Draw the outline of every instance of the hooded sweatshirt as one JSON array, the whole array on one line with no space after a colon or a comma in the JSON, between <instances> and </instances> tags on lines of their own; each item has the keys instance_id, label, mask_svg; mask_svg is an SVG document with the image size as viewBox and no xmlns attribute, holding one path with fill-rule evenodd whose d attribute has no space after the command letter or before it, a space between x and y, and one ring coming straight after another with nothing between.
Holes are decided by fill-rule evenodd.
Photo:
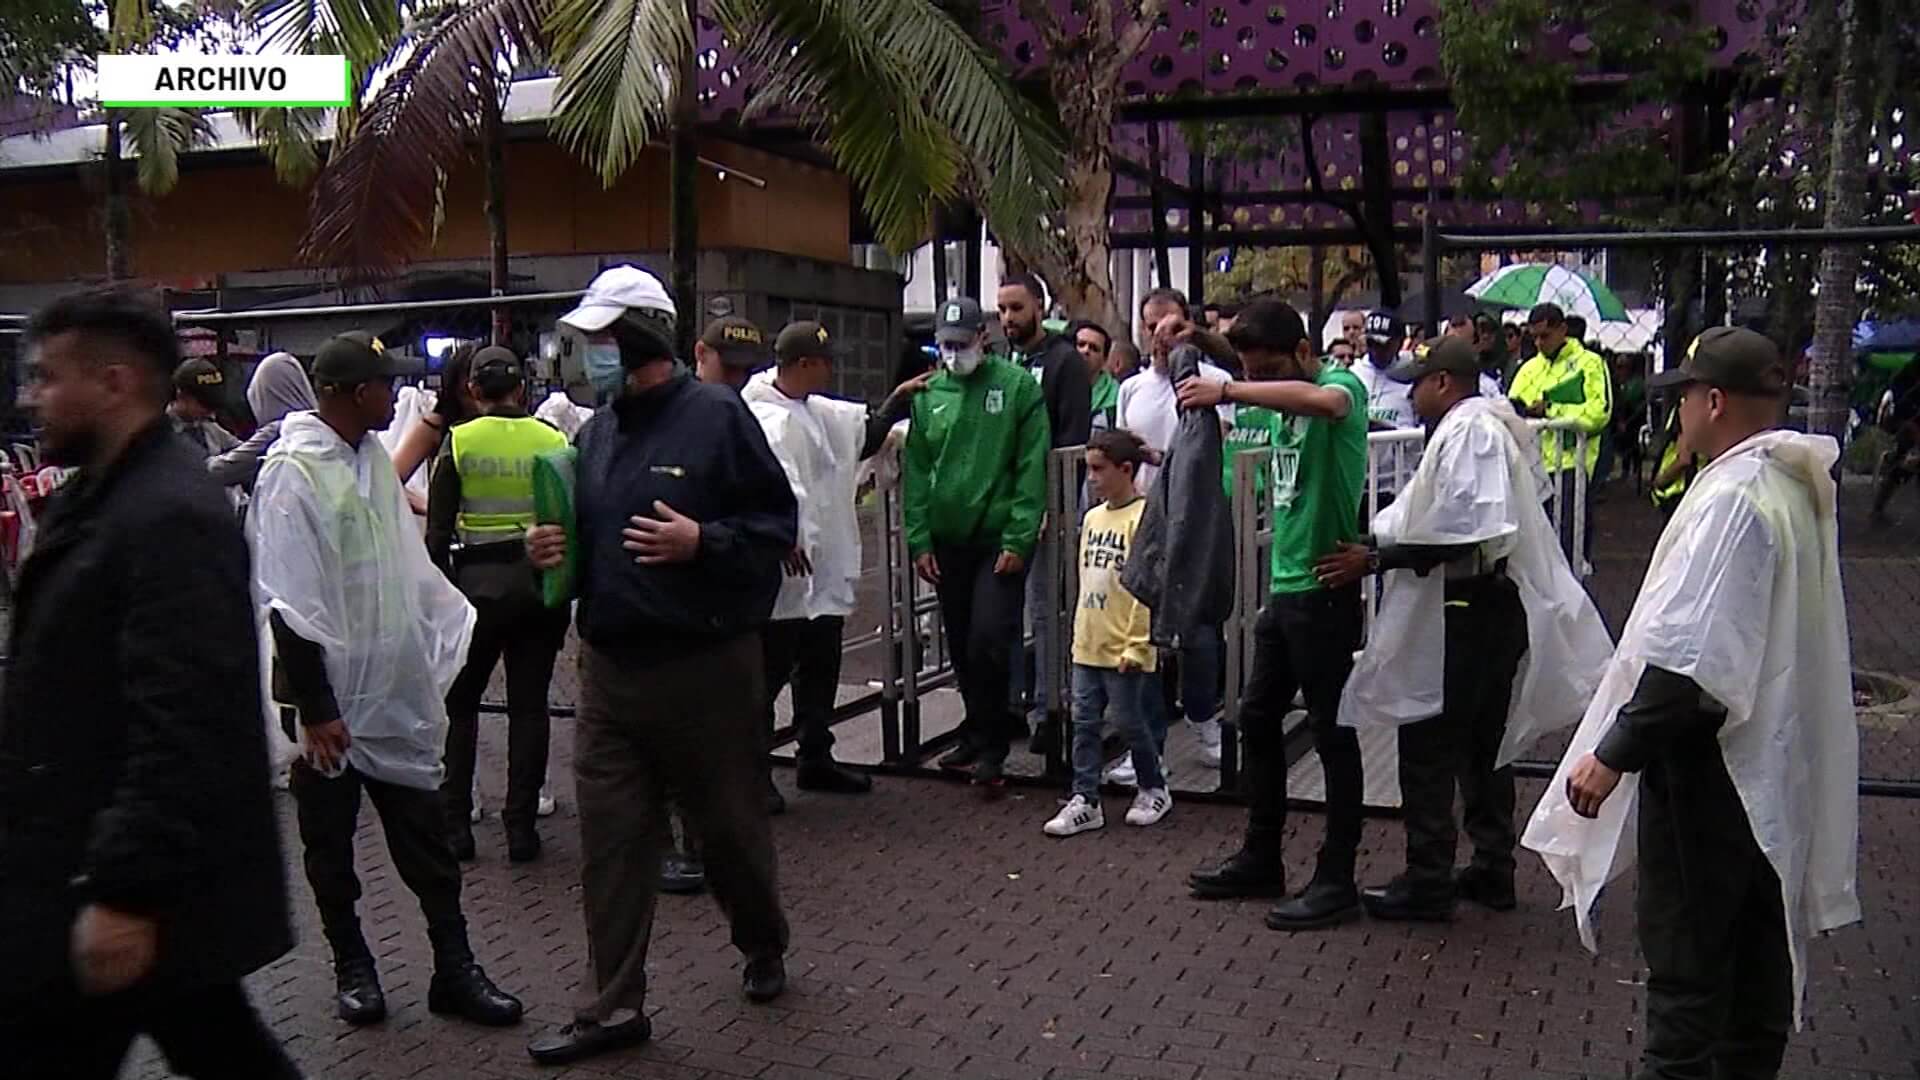
<instances>
[{"instance_id":1,"label":"hooded sweatshirt","mask_svg":"<svg viewBox=\"0 0 1920 1080\"><path fill-rule=\"evenodd\" d=\"M254 372L246 392L248 403L259 426L251 437L232 449L208 459L209 472L223 485L237 485L251 489L268 450L279 437L282 419L292 412L315 409L316 401L312 386L298 360L287 352L276 352L261 361Z\"/></svg>"}]
</instances>

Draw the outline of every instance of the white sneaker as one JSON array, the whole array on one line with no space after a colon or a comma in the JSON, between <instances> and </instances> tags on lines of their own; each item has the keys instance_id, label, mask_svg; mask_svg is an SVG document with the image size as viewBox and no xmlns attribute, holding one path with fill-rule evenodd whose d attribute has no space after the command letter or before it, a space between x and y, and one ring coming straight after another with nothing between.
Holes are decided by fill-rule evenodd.
<instances>
[{"instance_id":1,"label":"white sneaker","mask_svg":"<svg viewBox=\"0 0 1920 1080\"><path fill-rule=\"evenodd\" d=\"M1137 777L1130 754L1123 756L1110 765L1105 778L1108 782L1125 786L1132 786L1136 784Z\"/></svg>"},{"instance_id":2,"label":"white sneaker","mask_svg":"<svg viewBox=\"0 0 1920 1080\"><path fill-rule=\"evenodd\" d=\"M1141 790L1136 796L1125 817L1127 824L1137 826L1151 826L1162 820L1173 806L1169 790L1164 788Z\"/></svg>"},{"instance_id":3,"label":"white sneaker","mask_svg":"<svg viewBox=\"0 0 1920 1080\"><path fill-rule=\"evenodd\" d=\"M1059 812L1043 826L1043 830L1048 836L1065 837L1103 828L1105 823L1103 810L1100 802L1092 801L1081 795L1075 795Z\"/></svg>"},{"instance_id":4,"label":"white sneaker","mask_svg":"<svg viewBox=\"0 0 1920 1080\"><path fill-rule=\"evenodd\" d=\"M471 823L480 823L484 817L484 808L476 781L471 792L471 808L469 818Z\"/></svg>"},{"instance_id":5,"label":"white sneaker","mask_svg":"<svg viewBox=\"0 0 1920 1080\"><path fill-rule=\"evenodd\" d=\"M1190 724L1200 745L1200 757L1202 764L1209 768L1220 768L1222 758L1222 733L1220 721L1216 719Z\"/></svg>"},{"instance_id":6,"label":"white sneaker","mask_svg":"<svg viewBox=\"0 0 1920 1080\"><path fill-rule=\"evenodd\" d=\"M536 809L536 817L550 817L557 811L557 802L548 792L544 785L539 792Z\"/></svg>"}]
</instances>

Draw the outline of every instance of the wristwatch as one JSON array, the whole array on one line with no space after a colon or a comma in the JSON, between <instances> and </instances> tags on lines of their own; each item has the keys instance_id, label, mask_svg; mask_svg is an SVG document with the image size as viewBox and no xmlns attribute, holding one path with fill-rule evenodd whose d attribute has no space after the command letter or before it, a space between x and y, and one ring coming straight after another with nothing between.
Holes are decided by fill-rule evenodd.
<instances>
[{"instance_id":1,"label":"wristwatch","mask_svg":"<svg viewBox=\"0 0 1920 1080\"><path fill-rule=\"evenodd\" d=\"M1231 378L1222 383L1221 394L1221 399L1223 403L1232 403L1233 401L1231 394L1232 388L1237 382Z\"/></svg>"},{"instance_id":2,"label":"wristwatch","mask_svg":"<svg viewBox=\"0 0 1920 1080\"><path fill-rule=\"evenodd\" d=\"M1369 543L1367 547L1366 572L1370 575L1378 575L1382 573L1381 555L1377 544Z\"/></svg>"}]
</instances>

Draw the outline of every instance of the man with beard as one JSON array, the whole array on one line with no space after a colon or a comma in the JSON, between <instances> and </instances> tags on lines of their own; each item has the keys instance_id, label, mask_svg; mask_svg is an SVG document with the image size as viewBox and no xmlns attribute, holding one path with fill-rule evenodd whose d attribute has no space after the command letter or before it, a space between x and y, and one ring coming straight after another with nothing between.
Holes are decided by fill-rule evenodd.
<instances>
[{"instance_id":1,"label":"man with beard","mask_svg":"<svg viewBox=\"0 0 1920 1080\"><path fill-rule=\"evenodd\" d=\"M170 318L151 294L116 288L67 296L36 312L25 333L30 403L40 416L45 461L79 470L49 501L35 549L22 568L13 602L10 664L0 715L0 961L0 1035L8 1075L26 1080L109 1080L137 1034L149 1035L179 1075L226 1080L286 1080L300 1075L250 1005L241 980L290 948L284 877L268 777L246 543L220 487L206 473L203 454L171 432L165 411L178 350Z\"/></svg>"},{"instance_id":2,"label":"man with beard","mask_svg":"<svg viewBox=\"0 0 1920 1080\"><path fill-rule=\"evenodd\" d=\"M275 698L295 704L304 755L290 771L307 874L334 962L339 1017L356 1026L379 1022L388 1012L373 955L362 934L357 909L362 887L354 869L354 838L363 792L378 813L395 869L421 904L434 957L427 1007L489 1026L509 1026L521 1019L522 1003L497 988L474 959L461 902L461 875L444 821L442 754L448 727L445 698L465 659L476 619L472 606L431 562L395 469L376 433L388 428L394 416L394 376L411 372L368 333L351 331L323 344L312 368L319 408L288 415L259 475L250 512L259 593L267 603L283 690Z\"/></svg>"},{"instance_id":3,"label":"man with beard","mask_svg":"<svg viewBox=\"0 0 1920 1080\"><path fill-rule=\"evenodd\" d=\"M1042 323L1046 292L1038 279L1029 274L1018 274L1003 280L997 295L998 314L1012 351L1008 360L1027 371L1040 386L1047 413L1053 449L1085 445L1091 430L1091 379L1074 340L1047 332ZM1056 611L1048 598L1057 591L1058 553L1045 544L1035 548L1033 564L1028 567L1025 603L1034 635L1031 685L1024 661L1012 665L1012 695L1017 699L1030 686L1031 721L1044 733L1034 749L1045 749L1047 737L1056 733L1046 723L1050 680L1044 675L1054 661L1050 648Z\"/></svg>"},{"instance_id":4,"label":"man with beard","mask_svg":"<svg viewBox=\"0 0 1920 1080\"><path fill-rule=\"evenodd\" d=\"M1314 743L1326 777L1327 826L1314 877L1303 891L1275 907L1265 920L1270 928L1293 931L1332 926L1360 913L1354 868L1361 831L1362 765L1356 733L1337 723L1338 705L1362 634L1361 592L1357 582L1331 589L1323 585L1314 572L1317 560L1359 537L1359 504L1367 463L1365 389L1351 372L1321 364L1298 313L1277 300L1261 300L1244 310L1230 339L1250 369L1271 377L1248 382L1202 378L1186 379L1177 390L1183 409L1247 403L1274 410L1271 593L1254 626L1255 649L1241 713L1251 794L1248 822L1241 848L1220 865L1192 873L1189 883L1201 899L1285 895L1282 847L1287 811L1287 762L1281 726L1298 690L1304 692Z\"/></svg>"}]
</instances>

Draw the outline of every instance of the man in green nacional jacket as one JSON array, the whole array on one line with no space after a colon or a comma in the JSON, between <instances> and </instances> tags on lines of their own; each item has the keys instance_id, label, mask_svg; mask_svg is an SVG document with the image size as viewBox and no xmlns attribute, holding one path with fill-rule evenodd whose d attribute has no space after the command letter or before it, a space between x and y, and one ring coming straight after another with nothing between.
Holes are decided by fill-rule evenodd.
<instances>
[{"instance_id":1,"label":"man in green nacional jacket","mask_svg":"<svg viewBox=\"0 0 1920 1080\"><path fill-rule=\"evenodd\" d=\"M1045 504L1046 459L1050 445L1050 426L1040 387L1025 371L986 350L984 314L976 301L962 296L943 304L935 327L942 368L915 402L904 457L904 517L907 542L918 575L936 589L965 709L958 745L939 762L943 768L971 772L976 783L1000 787L1014 719L1010 701L1010 669L1014 644L1019 638L1026 569L1037 541Z\"/></svg>"}]
</instances>

